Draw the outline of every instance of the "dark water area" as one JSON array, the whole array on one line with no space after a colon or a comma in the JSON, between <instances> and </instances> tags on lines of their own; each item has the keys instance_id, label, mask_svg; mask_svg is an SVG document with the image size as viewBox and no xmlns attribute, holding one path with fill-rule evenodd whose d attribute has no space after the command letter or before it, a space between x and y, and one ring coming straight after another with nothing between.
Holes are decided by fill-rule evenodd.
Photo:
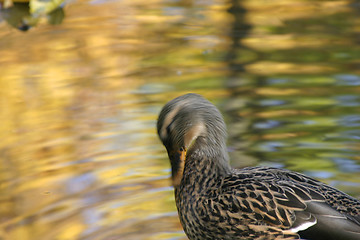
<instances>
[{"instance_id":1,"label":"dark water area","mask_svg":"<svg viewBox=\"0 0 360 240\"><path fill-rule=\"evenodd\" d=\"M360 198L360 1L255 0L257 1L133 1L126 0L104 1L80 1L67 2L64 8L64 21L58 25L48 25L44 19L26 32L21 32L4 21L0 22L0 138L0 240L55 240L186 239L178 220L170 179L170 166L165 150L158 139L155 128L157 116L163 105L172 98L191 91L202 94L216 105L223 114L228 127L231 162L234 167L262 165L281 167L304 173Z\"/></svg>"}]
</instances>

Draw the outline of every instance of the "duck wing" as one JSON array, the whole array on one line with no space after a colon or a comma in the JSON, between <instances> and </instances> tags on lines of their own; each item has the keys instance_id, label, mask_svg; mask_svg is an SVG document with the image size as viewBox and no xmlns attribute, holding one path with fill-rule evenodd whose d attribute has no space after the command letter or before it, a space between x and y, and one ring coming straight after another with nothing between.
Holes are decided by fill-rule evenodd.
<instances>
[{"instance_id":1,"label":"duck wing","mask_svg":"<svg viewBox=\"0 0 360 240\"><path fill-rule=\"evenodd\" d=\"M266 235L266 239L302 239L344 239L351 240L360 239L360 201L344 193L318 181L302 174L280 169L264 167L255 167L242 169L223 179L217 187L209 190L201 201L200 214L209 224L216 223L218 228L222 226L231 226L232 232L239 228L239 234L250 239L256 239Z\"/></svg>"}]
</instances>

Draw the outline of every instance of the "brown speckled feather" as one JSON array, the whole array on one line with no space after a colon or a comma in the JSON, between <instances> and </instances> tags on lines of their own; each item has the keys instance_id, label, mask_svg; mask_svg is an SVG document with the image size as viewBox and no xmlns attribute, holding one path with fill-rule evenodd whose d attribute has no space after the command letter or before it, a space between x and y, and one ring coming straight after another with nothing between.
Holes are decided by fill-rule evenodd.
<instances>
[{"instance_id":1,"label":"brown speckled feather","mask_svg":"<svg viewBox=\"0 0 360 240\"><path fill-rule=\"evenodd\" d=\"M233 169L229 165L225 142L226 137L225 126L220 113L212 104L197 94L187 94L171 101L165 106L160 114L158 122L158 133L167 150L172 164L176 203L178 209L179 217L185 232L190 240L203 240L264 239L318 239L331 240L342 239L353 240L360 239L360 201L334 188L302 174L282 169L266 167L250 167L239 170Z\"/></svg>"}]
</instances>

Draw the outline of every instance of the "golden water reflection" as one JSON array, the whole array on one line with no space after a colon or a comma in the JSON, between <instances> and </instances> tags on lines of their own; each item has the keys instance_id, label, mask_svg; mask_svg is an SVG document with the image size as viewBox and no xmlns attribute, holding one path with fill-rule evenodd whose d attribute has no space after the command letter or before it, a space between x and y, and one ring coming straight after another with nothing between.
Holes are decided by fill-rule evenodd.
<instances>
[{"instance_id":1,"label":"golden water reflection","mask_svg":"<svg viewBox=\"0 0 360 240\"><path fill-rule=\"evenodd\" d=\"M108 97L89 96L74 105L80 107L74 108L53 106L54 110L42 110L26 108L12 115L20 120L13 119L11 131L6 133L6 140L2 144L2 168L1 181L2 198L1 211L3 232L5 239L76 239L82 236L96 235L99 228L103 232L108 228L127 229L119 232L124 235L135 222L147 220L148 216L159 214L161 219L167 222L161 214L175 211L172 201L172 192L168 185L166 163L158 165L148 159L158 159L159 155L151 156L157 140L153 130L148 131L153 124L155 115L151 119L143 120L144 111L134 108L135 104L127 104L123 107L119 104L111 104L115 106L105 110L101 105L109 107ZM177 224L175 213L167 217ZM50 97L46 104L51 105L54 99ZM127 223L119 227L119 222ZM85 230L91 228L91 233ZM132 98L126 96L127 101Z\"/></svg>"}]
</instances>

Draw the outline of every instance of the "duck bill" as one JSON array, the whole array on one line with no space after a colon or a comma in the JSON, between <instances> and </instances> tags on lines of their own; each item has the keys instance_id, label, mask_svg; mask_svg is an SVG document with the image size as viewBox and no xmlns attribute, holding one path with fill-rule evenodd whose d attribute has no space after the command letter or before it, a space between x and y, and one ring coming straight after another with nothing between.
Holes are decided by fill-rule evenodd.
<instances>
[{"instance_id":1,"label":"duck bill","mask_svg":"<svg viewBox=\"0 0 360 240\"><path fill-rule=\"evenodd\" d=\"M174 187L178 187L180 185L183 174L185 164L186 154L186 149L183 147L178 150L172 151L174 152L169 152L169 158L171 162L172 170L172 179L173 185Z\"/></svg>"}]
</instances>

